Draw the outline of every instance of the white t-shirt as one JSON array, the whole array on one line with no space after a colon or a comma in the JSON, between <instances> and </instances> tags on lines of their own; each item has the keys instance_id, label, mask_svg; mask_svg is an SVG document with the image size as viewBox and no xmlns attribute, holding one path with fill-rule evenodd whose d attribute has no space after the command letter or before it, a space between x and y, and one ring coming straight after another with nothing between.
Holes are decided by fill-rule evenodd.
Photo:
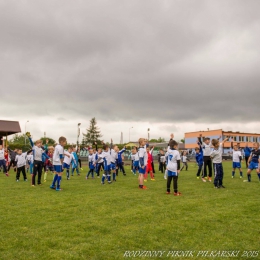
<instances>
[{"instance_id":1,"label":"white t-shirt","mask_svg":"<svg viewBox=\"0 0 260 260\"><path fill-rule=\"evenodd\" d=\"M181 159L179 151L174 149L168 148L167 153L168 153L167 158L168 156L167 165L167 170L174 172L177 172L178 168L177 161Z\"/></svg>"},{"instance_id":2,"label":"white t-shirt","mask_svg":"<svg viewBox=\"0 0 260 260\"><path fill-rule=\"evenodd\" d=\"M142 158L144 159L144 166L148 165L147 164L148 156L146 150L146 146L142 147L140 147L138 153L139 159ZM140 163L139 162L139 166L142 167Z\"/></svg>"},{"instance_id":3,"label":"white t-shirt","mask_svg":"<svg viewBox=\"0 0 260 260\"><path fill-rule=\"evenodd\" d=\"M164 163L166 160L165 155L161 155L160 158L160 162Z\"/></svg>"},{"instance_id":4,"label":"white t-shirt","mask_svg":"<svg viewBox=\"0 0 260 260\"><path fill-rule=\"evenodd\" d=\"M182 155L184 156L182 156L182 161L183 163L187 162L187 156Z\"/></svg>"},{"instance_id":5,"label":"white t-shirt","mask_svg":"<svg viewBox=\"0 0 260 260\"><path fill-rule=\"evenodd\" d=\"M114 151L116 150L112 149L110 151L110 159L112 163L115 163L118 156L118 153Z\"/></svg>"},{"instance_id":6,"label":"white t-shirt","mask_svg":"<svg viewBox=\"0 0 260 260\"><path fill-rule=\"evenodd\" d=\"M27 160L29 164L33 163L34 159L32 153L31 155L27 155Z\"/></svg>"},{"instance_id":7,"label":"white t-shirt","mask_svg":"<svg viewBox=\"0 0 260 260\"><path fill-rule=\"evenodd\" d=\"M105 161L106 165L110 165L111 163L111 159L110 150L106 151L108 152L104 151L99 155L99 158L101 158ZM99 162L100 164L100 161Z\"/></svg>"},{"instance_id":8,"label":"white t-shirt","mask_svg":"<svg viewBox=\"0 0 260 260\"><path fill-rule=\"evenodd\" d=\"M204 142L202 146L203 150L203 156L210 156L212 151L211 147L211 143L208 145L205 143Z\"/></svg>"},{"instance_id":9,"label":"white t-shirt","mask_svg":"<svg viewBox=\"0 0 260 260\"><path fill-rule=\"evenodd\" d=\"M139 157L138 152L134 155L134 161L139 161Z\"/></svg>"},{"instance_id":10,"label":"white t-shirt","mask_svg":"<svg viewBox=\"0 0 260 260\"><path fill-rule=\"evenodd\" d=\"M6 158L4 156L5 152L4 148L0 150L0 160L4 160Z\"/></svg>"},{"instance_id":11,"label":"white t-shirt","mask_svg":"<svg viewBox=\"0 0 260 260\"><path fill-rule=\"evenodd\" d=\"M95 154L89 154L88 159L89 163L94 164L95 160Z\"/></svg>"},{"instance_id":12,"label":"white t-shirt","mask_svg":"<svg viewBox=\"0 0 260 260\"><path fill-rule=\"evenodd\" d=\"M238 157L242 157L241 151L237 150L238 151L233 150L233 162L239 163L240 162L240 158Z\"/></svg>"},{"instance_id":13,"label":"white t-shirt","mask_svg":"<svg viewBox=\"0 0 260 260\"><path fill-rule=\"evenodd\" d=\"M15 161L17 162L17 168L19 168L26 165L26 161L27 153L26 151L25 153L23 153L20 155L16 155Z\"/></svg>"},{"instance_id":14,"label":"white t-shirt","mask_svg":"<svg viewBox=\"0 0 260 260\"><path fill-rule=\"evenodd\" d=\"M61 161L61 157L60 159L61 155L63 159L64 149L59 143L58 145L56 145L54 150L53 157L53 165L62 165Z\"/></svg>"},{"instance_id":15,"label":"white t-shirt","mask_svg":"<svg viewBox=\"0 0 260 260\"><path fill-rule=\"evenodd\" d=\"M75 159L73 154L68 152L69 151L64 151L64 161L62 161L68 165L70 165L72 160L76 160ZM66 156L67 155L69 156Z\"/></svg>"},{"instance_id":16,"label":"white t-shirt","mask_svg":"<svg viewBox=\"0 0 260 260\"><path fill-rule=\"evenodd\" d=\"M222 143L220 143L219 148L217 150L215 149L212 151L210 156L213 158L213 163L222 163L222 161L223 147Z\"/></svg>"}]
</instances>

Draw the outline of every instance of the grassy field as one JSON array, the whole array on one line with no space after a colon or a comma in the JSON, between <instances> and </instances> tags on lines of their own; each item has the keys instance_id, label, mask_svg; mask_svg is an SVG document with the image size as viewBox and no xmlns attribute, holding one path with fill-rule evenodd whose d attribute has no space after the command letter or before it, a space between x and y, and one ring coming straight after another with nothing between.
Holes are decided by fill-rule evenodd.
<instances>
[{"instance_id":1,"label":"grassy field","mask_svg":"<svg viewBox=\"0 0 260 260\"><path fill-rule=\"evenodd\" d=\"M260 259L260 185L256 173L252 173L252 183L245 183L240 179L237 172L235 179L231 179L231 162L224 162L225 171L224 182L226 189L214 189L212 183L204 183L195 177L197 168L191 163L188 171L181 172L179 180L179 190L184 196L166 195L166 183L162 174L157 171L155 182L147 181L148 190L139 190L137 176L132 175L128 166L126 176L119 175L116 183L101 185L99 179L85 180L86 166L80 176L73 176L68 182L63 176L62 185L63 191L59 192L50 189L51 175L48 176L48 181L41 186L31 187L29 182L24 182L21 178L18 184L15 180L15 174L11 170L10 177L6 177L1 172L0 179L1 202L0 211L0 256L0 260L25 259L135 259L205 259L209 258L228 259L228 257L221 257L215 252L215 258L211 251L241 251L233 259ZM161 257L147 254L142 256L134 255L132 251L164 251ZM172 251L193 251L189 257ZM203 257L201 251L208 251L208 255ZM250 251L259 251L254 253L250 255Z\"/></svg>"}]
</instances>

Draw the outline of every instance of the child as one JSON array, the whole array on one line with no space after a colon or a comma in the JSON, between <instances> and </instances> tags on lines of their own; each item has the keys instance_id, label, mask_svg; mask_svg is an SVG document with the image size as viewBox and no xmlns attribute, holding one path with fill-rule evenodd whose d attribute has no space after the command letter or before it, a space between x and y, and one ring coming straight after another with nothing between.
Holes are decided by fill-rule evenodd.
<instances>
[{"instance_id":1,"label":"child","mask_svg":"<svg viewBox=\"0 0 260 260\"><path fill-rule=\"evenodd\" d=\"M177 150L178 146L178 144L176 141L172 140L169 142L169 146L167 151L168 153L168 158L167 169L168 173L167 182L167 190L166 194L170 194L170 188L172 180L173 180L174 197L175 196L180 196L181 194L182 193L178 192L178 175L180 172L180 160L181 160L179 151Z\"/></svg>"},{"instance_id":2,"label":"child","mask_svg":"<svg viewBox=\"0 0 260 260\"><path fill-rule=\"evenodd\" d=\"M253 149L249 158L248 161L249 166L248 167L247 174L248 180L244 180L244 182L251 182L251 171L255 169L259 178L259 182L260 180L260 169L259 171L260 156L259 143L255 142L253 145Z\"/></svg>"},{"instance_id":3,"label":"child","mask_svg":"<svg viewBox=\"0 0 260 260\"><path fill-rule=\"evenodd\" d=\"M133 148L131 151L131 171L134 175L134 166L135 154L133 152Z\"/></svg>"},{"instance_id":4,"label":"child","mask_svg":"<svg viewBox=\"0 0 260 260\"><path fill-rule=\"evenodd\" d=\"M210 142L210 138L206 137L202 143L202 136L201 134L199 138L198 136L199 143L202 145L203 151L204 168L203 172L202 181L205 182L206 182L207 176L207 168L208 166L209 174L208 179L211 183L212 179L212 167L211 152L211 146L212 146ZM217 140L219 140L218 138Z\"/></svg>"},{"instance_id":5,"label":"child","mask_svg":"<svg viewBox=\"0 0 260 260\"><path fill-rule=\"evenodd\" d=\"M100 178L100 172L101 168L104 168L104 160L102 159L99 160L99 155L100 157L102 153L102 149L100 148L98 148L98 151L96 155L95 160L96 162L98 159L98 162L95 167L96 168L97 178Z\"/></svg>"},{"instance_id":6,"label":"child","mask_svg":"<svg viewBox=\"0 0 260 260\"><path fill-rule=\"evenodd\" d=\"M41 140L37 140L35 143L35 146L30 136L30 133L27 133L30 143L32 147L34 160L34 168L32 176L32 186L35 186L35 178L38 172L38 185L41 185L41 179L43 164L43 153L45 157L49 159L49 158L45 153L44 149L42 147L42 142Z\"/></svg>"},{"instance_id":7,"label":"child","mask_svg":"<svg viewBox=\"0 0 260 260\"><path fill-rule=\"evenodd\" d=\"M118 177L118 170L119 168L121 172L122 170L122 172L124 176L126 175L124 167L123 158L123 153L125 152L126 148L124 147L123 149L117 152L118 156L117 161L117 167L118 165L117 169L118 168L116 171L117 174L116 174Z\"/></svg>"},{"instance_id":8,"label":"child","mask_svg":"<svg viewBox=\"0 0 260 260\"><path fill-rule=\"evenodd\" d=\"M166 169L166 163L165 154L163 150L161 148L160 152L159 161L160 159L159 164L160 165L159 168L162 173L164 173Z\"/></svg>"},{"instance_id":9,"label":"child","mask_svg":"<svg viewBox=\"0 0 260 260\"><path fill-rule=\"evenodd\" d=\"M102 160L104 161L104 172L102 177L101 184L104 185L105 183L105 179L107 179L109 185L110 183L111 185L111 177L110 173L111 169L111 158L109 146L104 144L103 148L103 152L102 153L98 155L98 160L95 161L94 166L99 162Z\"/></svg>"},{"instance_id":10,"label":"child","mask_svg":"<svg viewBox=\"0 0 260 260\"><path fill-rule=\"evenodd\" d=\"M164 179L167 180L168 172L167 168L168 158L168 152L166 152L165 155L165 165L166 167L164 173Z\"/></svg>"},{"instance_id":11,"label":"child","mask_svg":"<svg viewBox=\"0 0 260 260\"><path fill-rule=\"evenodd\" d=\"M139 172L139 158L137 150L137 147L134 147L132 150L132 154L134 155L133 170L133 174L136 175L136 172Z\"/></svg>"},{"instance_id":12,"label":"child","mask_svg":"<svg viewBox=\"0 0 260 260\"><path fill-rule=\"evenodd\" d=\"M53 163L55 175L51 186L49 187L52 189L56 189L56 191L61 191L60 185L62 176L62 171L63 171L62 167L64 155L64 147L66 144L67 143L66 138L62 136L62 137L59 138L59 144L55 146L53 157ZM56 187L56 183L57 181L57 185Z\"/></svg>"},{"instance_id":13,"label":"child","mask_svg":"<svg viewBox=\"0 0 260 260\"><path fill-rule=\"evenodd\" d=\"M244 177L243 176L242 170L241 167L242 155L240 150L239 150L237 145L234 145L233 147L233 142L231 142L231 147L233 150L233 156L232 154L233 160L233 164L232 177L233 179L235 175L235 171L237 167L240 172L240 178Z\"/></svg>"},{"instance_id":14,"label":"child","mask_svg":"<svg viewBox=\"0 0 260 260\"><path fill-rule=\"evenodd\" d=\"M48 152L47 156L48 155L50 159L47 159L45 162L45 169L44 178L44 182L48 181L47 180L48 171L50 170L52 173L53 175L54 171L54 169L51 159L52 161L53 156L54 148L53 146L49 146L48 148Z\"/></svg>"},{"instance_id":15,"label":"child","mask_svg":"<svg viewBox=\"0 0 260 260\"><path fill-rule=\"evenodd\" d=\"M70 178L70 166L72 161L74 161L75 164L76 162L76 161L72 153L73 148L72 147L68 147L68 150L64 152L64 158L63 165L63 169L66 169L66 176L68 181Z\"/></svg>"},{"instance_id":16,"label":"child","mask_svg":"<svg viewBox=\"0 0 260 260\"><path fill-rule=\"evenodd\" d=\"M181 157L183 165L180 171L182 171L184 167L185 165L186 167L186 172L188 169L188 165L187 160L189 160L187 157L187 153L188 152L184 151L182 156Z\"/></svg>"},{"instance_id":17,"label":"child","mask_svg":"<svg viewBox=\"0 0 260 260\"><path fill-rule=\"evenodd\" d=\"M146 146L145 139L144 138L140 138L139 141L139 149L138 153L139 159L139 179L138 177L139 183L139 189L147 189L147 187L143 185L144 179L144 174L146 173L147 157Z\"/></svg>"},{"instance_id":18,"label":"child","mask_svg":"<svg viewBox=\"0 0 260 260\"><path fill-rule=\"evenodd\" d=\"M88 159L89 165L89 171L87 175L86 174L86 178L87 180L90 174L91 174L93 180L94 178L94 169L95 169L94 165L95 159L95 155L92 148L91 150L90 148L89 153Z\"/></svg>"},{"instance_id":19,"label":"child","mask_svg":"<svg viewBox=\"0 0 260 260\"><path fill-rule=\"evenodd\" d=\"M113 140L111 139L110 153L111 157L111 168L113 180L115 183L116 179L116 170L118 169L117 164L118 153L119 149L117 145L113 145Z\"/></svg>"},{"instance_id":20,"label":"child","mask_svg":"<svg viewBox=\"0 0 260 260\"><path fill-rule=\"evenodd\" d=\"M223 175L224 175L222 162L223 146L223 144L230 138L226 138L221 144L218 139L212 139L212 144L214 148L214 149L211 153L211 155L210 155L213 160L214 174L215 174L214 183L214 187L217 188L225 188L223 185Z\"/></svg>"},{"instance_id":21,"label":"child","mask_svg":"<svg viewBox=\"0 0 260 260\"><path fill-rule=\"evenodd\" d=\"M198 169L197 175L197 179L199 179L203 166L203 150L201 145L199 141L198 140L198 145L200 146L195 148L196 157L196 161L199 168ZM206 180L205 181L206 183Z\"/></svg>"},{"instance_id":22,"label":"child","mask_svg":"<svg viewBox=\"0 0 260 260\"><path fill-rule=\"evenodd\" d=\"M17 170L16 179L16 181L19 182L20 174L22 172L24 179L24 181L27 181L26 170L25 170L27 154L31 153L33 151L31 150L27 152L23 153L22 152L21 148L20 150L19 148L18 153L16 156L16 160L15 158Z\"/></svg>"},{"instance_id":23,"label":"child","mask_svg":"<svg viewBox=\"0 0 260 260\"><path fill-rule=\"evenodd\" d=\"M154 174L153 176L152 160L152 152L154 148L153 147L150 151L150 148L148 144L146 147L147 158L148 156L147 161L146 172L144 176L144 180L146 183L148 176L148 172L150 173L150 177L152 181L155 181Z\"/></svg>"},{"instance_id":24,"label":"child","mask_svg":"<svg viewBox=\"0 0 260 260\"><path fill-rule=\"evenodd\" d=\"M11 160L8 167L8 172L10 169L12 165L14 168L14 170L16 170L15 165L16 167L16 162L15 160L17 153L18 150L17 149L11 150L8 146L8 150L10 153Z\"/></svg>"},{"instance_id":25,"label":"child","mask_svg":"<svg viewBox=\"0 0 260 260\"><path fill-rule=\"evenodd\" d=\"M248 147L248 143L246 143L244 150L245 157L246 167L248 167L248 160L251 154L252 150L252 149Z\"/></svg>"},{"instance_id":26,"label":"child","mask_svg":"<svg viewBox=\"0 0 260 260\"><path fill-rule=\"evenodd\" d=\"M75 169L78 177L79 175L80 177L79 167L78 169L79 163L80 162L81 164L81 161L78 160L80 160L78 156L77 149L75 146L73 149L73 152L72 153L75 159L76 160L72 160L72 171L71 176L75 175L74 174ZM83 170L82 167L81 169Z\"/></svg>"},{"instance_id":27,"label":"child","mask_svg":"<svg viewBox=\"0 0 260 260\"><path fill-rule=\"evenodd\" d=\"M3 167L3 171L7 177L9 176L6 165L5 156L4 142L3 138L1 138L0 147L0 168L1 166Z\"/></svg>"},{"instance_id":28,"label":"child","mask_svg":"<svg viewBox=\"0 0 260 260\"><path fill-rule=\"evenodd\" d=\"M33 158L32 151L31 152L27 154L27 161L29 165L29 169L31 176L33 173L33 160L34 162Z\"/></svg>"}]
</instances>

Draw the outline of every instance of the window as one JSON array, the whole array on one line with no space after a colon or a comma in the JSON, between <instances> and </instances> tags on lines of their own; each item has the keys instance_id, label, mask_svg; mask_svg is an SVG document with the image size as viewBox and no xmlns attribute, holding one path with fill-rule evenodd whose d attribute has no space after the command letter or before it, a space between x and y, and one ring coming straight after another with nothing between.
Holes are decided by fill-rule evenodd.
<instances>
[{"instance_id":1,"label":"window","mask_svg":"<svg viewBox=\"0 0 260 260\"><path fill-rule=\"evenodd\" d=\"M246 136L245 137L245 142L249 142L250 141L250 137Z\"/></svg>"},{"instance_id":2,"label":"window","mask_svg":"<svg viewBox=\"0 0 260 260\"><path fill-rule=\"evenodd\" d=\"M237 141L238 140L237 136L233 136L233 141Z\"/></svg>"},{"instance_id":3,"label":"window","mask_svg":"<svg viewBox=\"0 0 260 260\"><path fill-rule=\"evenodd\" d=\"M257 137L253 137L253 142L257 142Z\"/></svg>"},{"instance_id":4,"label":"window","mask_svg":"<svg viewBox=\"0 0 260 260\"><path fill-rule=\"evenodd\" d=\"M240 142L244 141L244 137L242 136L240 136L238 137Z\"/></svg>"}]
</instances>

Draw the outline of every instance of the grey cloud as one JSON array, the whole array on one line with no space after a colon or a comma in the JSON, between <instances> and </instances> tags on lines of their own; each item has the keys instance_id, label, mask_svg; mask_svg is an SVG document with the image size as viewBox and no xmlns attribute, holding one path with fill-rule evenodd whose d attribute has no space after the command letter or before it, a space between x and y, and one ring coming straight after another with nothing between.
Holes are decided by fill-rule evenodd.
<instances>
[{"instance_id":1,"label":"grey cloud","mask_svg":"<svg viewBox=\"0 0 260 260\"><path fill-rule=\"evenodd\" d=\"M253 121L258 120L259 80L259 34L260 20L258 12L260 5L259 1L112 1L31 1L1 1L0 6L0 28L2 35L0 45L0 83L5 89L0 107L8 107L8 114L38 116L48 115L58 119L95 116L99 119L111 121L133 121L168 122L177 121L212 122ZM220 54L225 53L221 59L218 55L218 47ZM215 54L210 50L217 50Z\"/></svg>"}]
</instances>

